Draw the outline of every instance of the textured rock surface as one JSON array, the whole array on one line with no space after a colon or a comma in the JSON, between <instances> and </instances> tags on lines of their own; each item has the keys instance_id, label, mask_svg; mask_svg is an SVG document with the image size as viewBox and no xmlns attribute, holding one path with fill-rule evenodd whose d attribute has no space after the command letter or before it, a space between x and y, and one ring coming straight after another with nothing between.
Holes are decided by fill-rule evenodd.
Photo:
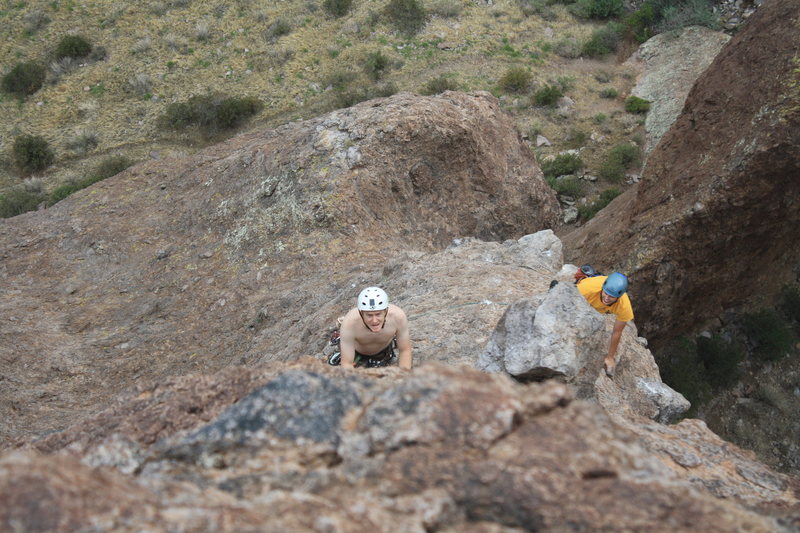
<instances>
[{"instance_id":1,"label":"textured rock surface","mask_svg":"<svg viewBox=\"0 0 800 533\"><path fill-rule=\"evenodd\" d=\"M755 305L761 300L769 302L784 283L795 279L793 268L800 261L799 216L800 183L796 178L800 172L800 98L796 58L800 4L791 0L777 0L763 4L722 50L690 91L682 114L649 157L641 182L621 195L588 224L564 237L565 260L578 264L589 262L601 270L622 269L630 274L637 321L647 339L656 346L663 340L703 328L702 316L708 323L721 316L724 310L744 304Z\"/></svg>"},{"instance_id":2,"label":"textured rock surface","mask_svg":"<svg viewBox=\"0 0 800 533\"><path fill-rule=\"evenodd\" d=\"M84 528L166 531L185 530L258 531L526 531L545 530L618 531L623 530L788 531L800 526L797 480L772 472L753 460L751 455L715 437L700 421L685 421L673 427L607 415L598 405L573 400L568 386L556 383L522 385L503 375L430 363L408 374L395 367L348 373L311 359L280 368L260 387L208 424L170 433L154 445L146 445L147 427L127 437L138 444L146 458L131 474L109 467L89 467L77 457L96 455L110 440L83 440L81 451L64 441L60 452L42 455L17 450L0 457L0 525L32 531L69 531ZM343 417L332 416L312 431L288 432L274 420L293 420L302 406L310 414L327 411L332 398L309 393L309 388L334 387L353 400ZM158 406L168 411L180 395L173 384L158 387L139 407ZM215 391L241 371L240 382L253 379L253 370L231 367L226 376L204 378L204 387ZM83 428L93 428L107 416L85 422Z\"/></svg>"},{"instance_id":3,"label":"textured rock surface","mask_svg":"<svg viewBox=\"0 0 800 533\"><path fill-rule=\"evenodd\" d=\"M360 284L377 284L387 261L445 246L455 238L470 235L496 239L517 238L556 223L558 206L552 190L544 183L531 152L492 95L447 93L433 98L404 94L368 102L312 120L288 124L275 130L240 136L186 159L148 162L78 193L45 212L31 213L0 222L0 354L6 378L0 392L1 439L35 434L65 426L73 416L98 410L111 396L141 380L195 372L211 372L235 363L290 360L319 349L320 337L351 304ZM447 359L449 355L440 351L422 357ZM442 294L426 308L442 308Z\"/></svg>"},{"instance_id":4,"label":"textured rock surface","mask_svg":"<svg viewBox=\"0 0 800 533\"><path fill-rule=\"evenodd\" d=\"M642 72L631 94L650 101L651 105L645 119L645 126L647 137L644 150L648 155L679 116L688 93L697 78L710 64L730 37L723 33L697 26L691 26L676 32L667 32L653 37L641 45L637 51L626 63L640 63Z\"/></svg>"}]
</instances>

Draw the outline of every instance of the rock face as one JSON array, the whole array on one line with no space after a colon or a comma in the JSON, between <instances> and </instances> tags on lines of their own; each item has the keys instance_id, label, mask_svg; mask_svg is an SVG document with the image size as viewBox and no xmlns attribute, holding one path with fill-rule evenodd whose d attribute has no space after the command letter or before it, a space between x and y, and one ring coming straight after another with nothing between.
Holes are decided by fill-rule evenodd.
<instances>
[{"instance_id":1,"label":"rock face","mask_svg":"<svg viewBox=\"0 0 800 533\"><path fill-rule=\"evenodd\" d=\"M681 29L678 33L668 32L656 35L641 45L635 54L626 63L639 64L643 72L631 93L652 103L645 119L645 126L647 137L644 149L645 154L649 154L676 120L683 107L689 90L699 76L709 65L730 38L728 35L703 27L694 26Z\"/></svg>"},{"instance_id":2,"label":"rock face","mask_svg":"<svg viewBox=\"0 0 800 533\"><path fill-rule=\"evenodd\" d=\"M0 223L0 349L6 379L0 391L0 436L3 440L62 428L78 415L94 411L116 393L139 381L201 371L212 372L232 364L287 360L316 351L329 325L349 308L361 285L379 283L386 263L413 253L444 247L455 238L471 235L494 239L515 238L556 224L559 206L551 189L545 184L532 154L494 98L487 94L446 93L433 98L402 94L361 104L310 121L292 123L272 131L244 135L205 150L190 159L151 161L78 193L48 211L23 215ZM445 297L440 293L428 307L442 308ZM447 359L449 354L439 352L424 357Z\"/></svg>"},{"instance_id":3,"label":"rock face","mask_svg":"<svg viewBox=\"0 0 800 533\"><path fill-rule=\"evenodd\" d=\"M124 437L114 432L123 404L70 430L55 443L55 434L39 444L46 456L20 450L0 457L0 525L32 531L69 531L94 526L105 530L336 531L359 532L430 531L452 532L688 530L709 531L789 531L800 526L797 480L772 472L752 460L752 456L715 437L700 421L685 421L675 427L637 422L607 414L597 405L573 399L568 386L554 382L522 385L503 375L432 363L406 373L394 367L347 373L312 360L270 366L258 379L264 383L208 423L168 433L152 446L146 425L128 426ZM176 412L183 381L151 387L138 407ZM195 380L195 392L211 397L229 381L252 381L254 370L231 367L226 375ZM135 450L143 459L128 473L112 465L122 449ZM100 421L105 421L107 435L96 433ZM86 429L96 434L87 440Z\"/></svg>"},{"instance_id":4,"label":"rock face","mask_svg":"<svg viewBox=\"0 0 800 533\"><path fill-rule=\"evenodd\" d=\"M683 112L649 158L640 183L613 201L605 210L583 227L564 237L566 260L578 264L588 262L604 271L618 269L629 272L637 322L652 344L705 326L700 316L710 323L726 309L747 303L768 302L784 283L794 279L793 269L800 259L798 232L800 185L796 177L800 171L800 97L796 53L800 4L790 0L765 2L724 48L690 91Z\"/></svg>"},{"instance_id":5,"label":"rock face","mask_svg":"<svg viewBox=\"0 0 800 533\"><path fill-rule=\"evenodd\" d=\"M662 382L653 357L636 336L636 326L631 322L623 333L625 340L617 351L618 372L612 381L601 370L603 359L607 352L614 321L613 317L604 317L591 308L570 281L577 267L566 265L559 274L561 281L546 293L518 301L508 307L475 365L479 369L490 372L504 372L521 380L534 379L558 378L572 385L579 398L594 399L609 412L632 418L643 416L664 423L676 420L689 409L690 404L683 396Z\"/></svg>"}]
</instances>

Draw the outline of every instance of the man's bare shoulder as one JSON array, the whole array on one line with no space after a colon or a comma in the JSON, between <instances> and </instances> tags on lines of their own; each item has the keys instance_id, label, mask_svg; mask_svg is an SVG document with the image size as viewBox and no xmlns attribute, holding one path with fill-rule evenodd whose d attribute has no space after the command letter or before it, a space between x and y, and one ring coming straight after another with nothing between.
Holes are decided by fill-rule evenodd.
<instances>
[{"instance_id":1,"label":"man's bare shoulder","mask_svg":"<svg viewBox=\"0 0 800 533\"><path fill-rule=\"evenodd\" d=\"M357 308L353 308L347 312L342 321L340 328L352 327L353 325L358 324L362 322L360 313L359 313Z\"/></svg>"},{"instance_id":2,"label":"man's bare shoulder","mask_svg":"<svg viewBox=\"0 0 800 533\"><path fill-rule=\"evenodd\" d=\"M404 311L398 306L393 304L389 304L388 311L388 316L400 321L406 321L407 317Z\"/></svg>"}]
</instances>

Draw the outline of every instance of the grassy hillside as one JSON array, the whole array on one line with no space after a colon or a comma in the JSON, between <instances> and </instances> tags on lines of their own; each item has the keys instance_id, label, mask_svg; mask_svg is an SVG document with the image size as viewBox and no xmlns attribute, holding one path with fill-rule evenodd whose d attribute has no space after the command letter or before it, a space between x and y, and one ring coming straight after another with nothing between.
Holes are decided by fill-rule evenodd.
<instances>
[{"instance_id":1,"label":"grassy hillside","mask_svg":"<svg viewBox=\"0 0 800 533\"><path fill-rule=\"evenodd\" d=\"M185 102L193 96L221 93L231 96L257 98L264 106L236 132L313 116L370 97L399 91L430 92L446 87L470 91L487 90L500 97L523 134L543 134L554 144L541 154L586 146L580 155L589 172L597 174L610 148L640 136L641 115L624 112L624 99L634 82L633 73L625 70L612 54L599 59L578 58L582 46L603 23L574 16L567 5L499 0L490 5L470 0L423 0L427 21L418 33L401 31L388 10L389 0L354 0L346 16L335 17L321 0L240 0L212 2L173 0L132 3L91 1L5 1L0 12L0 65L5 76L20 62L39 62L48 72L42 88L23 99L6 92L0 96L0 111L6 119L0 123L0 192L33 177L48 192L67 182L75 183L95 175L97 167L111 155L122 155L133 161L186 155L235 132L167 128L163 118L170 104ZM41 171L21 171L12 151L15 140L22 134L44 137L53 153L53 164ZM59 42L67 35L81 35L92 46L90 54L78 59L55 59ZM575 101L569 109L559 109L551 96L560 92ZM614 185L601 179L595 192Z\"/></svg>"}]
</instances>

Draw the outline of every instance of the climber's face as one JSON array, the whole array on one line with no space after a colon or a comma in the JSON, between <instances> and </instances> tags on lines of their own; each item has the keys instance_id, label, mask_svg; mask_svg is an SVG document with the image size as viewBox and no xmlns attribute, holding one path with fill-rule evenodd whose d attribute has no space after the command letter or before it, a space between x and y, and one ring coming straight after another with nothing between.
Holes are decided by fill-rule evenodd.
<instances>
[{"instance_id":1,"label":"climber's face","mask_svg":"<svg viewBox=\"0 0 800 533\"><path fill-rule=\"evenodd\" d=\"M618 299L618 298L608 295L605 291L601 291L601 300L604 305L609 306L615 303Z\"/></svg>"}]
</instances>

